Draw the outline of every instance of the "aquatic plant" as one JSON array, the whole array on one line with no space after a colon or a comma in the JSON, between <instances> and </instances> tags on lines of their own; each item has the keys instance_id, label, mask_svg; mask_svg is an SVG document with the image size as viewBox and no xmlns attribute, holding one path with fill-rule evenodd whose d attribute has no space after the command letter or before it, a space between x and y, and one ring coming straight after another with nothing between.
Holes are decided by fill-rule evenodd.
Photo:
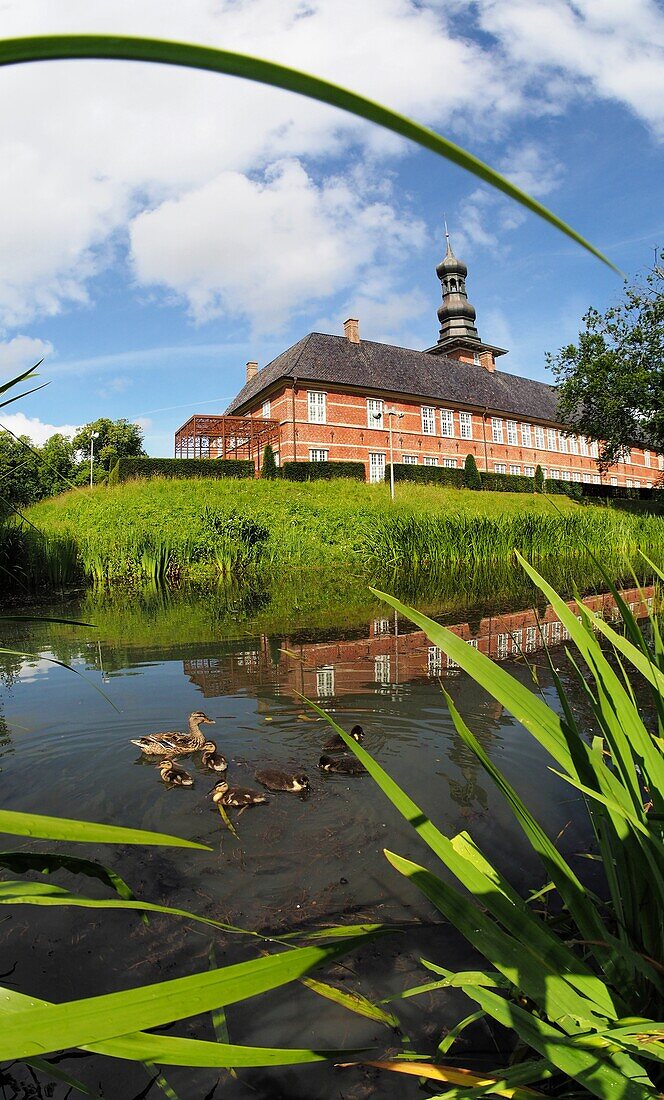
<instances>
[{"instance_id":1,"label":"aquatic plant","mask_svg":"<svg viewBox=\"0 0 664 1100\"><path fill-rule=\"evenodd\" d=\"M405 998L441 989L461 988L475 1010L452 1030L431 1061L383 1061L370 1064L447 1084L446 1097L545 1095L529 1087L542 1081L548 1095L656 1100L664 1083L664 643L657 616L650 617L651 646L618 592L613 591L625 628L621 634L577 602L578 616L522 556L521 567L552 605L575 645L582 665L570 654L572 666L597 730L592 737L580 726L554 666L550 663L561 714L495 663L443 627L384 593L375 593L423 630L432 641L514 716L551 756L552 770L578 792L585 806L597 850L590 855L604 875L598 894L582 881L460 716L449 694L444 693L457 733L503 795L544 871L544 885L523 900L466 831L448 839L360 744L327 717L384 792L464 890L460 891L422 865L385 850L390 864L410 880L485 959L489 969L454 974L445 968L444 959L423 962L430 980L401 994ZM477 1017L492 1020L517 1040L513 1058L480 1075L448 1065L445 1057L456 1036ZM628 673L642 678L650 693L654 719L640 712Z\"/></svg>"}]
</instances>

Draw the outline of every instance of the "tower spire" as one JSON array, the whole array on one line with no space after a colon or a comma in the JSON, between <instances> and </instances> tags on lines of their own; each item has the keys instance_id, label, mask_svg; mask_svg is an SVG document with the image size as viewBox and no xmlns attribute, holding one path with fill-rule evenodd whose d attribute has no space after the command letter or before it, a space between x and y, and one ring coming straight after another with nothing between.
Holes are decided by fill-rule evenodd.
<instances>
[{"instance_id":1,"label":"tower spire","mask_svg":"<svg viewBox=\"0 0 664 1100\"><path fill-rule=\"evenodd\" d=\"M461 344L478 346L481 342L475 323L476 314L474 308L468 300L465 282L467 271L466 265L455 257L452 247L446 219L444 219L446 244L445 258L438 264L436 271L442 287L443 301L437 312L441 327L437 347L442 350Z\"/></svg>"}]
</instances>

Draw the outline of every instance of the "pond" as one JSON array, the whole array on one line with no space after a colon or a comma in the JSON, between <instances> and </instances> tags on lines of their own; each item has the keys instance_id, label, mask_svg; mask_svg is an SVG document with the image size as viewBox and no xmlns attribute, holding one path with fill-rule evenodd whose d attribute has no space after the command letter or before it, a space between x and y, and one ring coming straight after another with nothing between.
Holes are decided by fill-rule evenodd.
<instances>
[{"instance_id":1,"label":"pond","mask_svg":"<svg viewBox=\"0 0 664 1100\"><path fill-rule=\"evenodd\" d=\"M4 807L162 831L206 843L211 852L76 846L77 854L93 855L119 872L141 899L177 907L272 935L332 923L381 922L407 925L404 931L368 945L320 976L378 1001L428 979L421 956L454 970L476 962L469 949L383 856L386 847L428 865L427 850L369 778L322 774L317 765L330 729L303 701L303 695L324 707L347 729L361 723L367 748L448 836L465 829L520 890L543 884L507 808L454 730L439 687L443 683L466 722L581 873L588 844L581 802L547 768L548 759L521 727L416 629L347 576L311 576L277 584L268 592L243 587L170 597L157 591L80 595L30 613L81 619L95 626L6 623L6 646L38 654L37 659L3 656L0 761ZM196 972L209 968L211 943L217 965L256 956L256 943L174 918L84 909L26 907L9 909L3 923L4 982L32 995L63 1001ZM461 996L447 991L393 1003L402 1034L346 1011L298 983L227 1010L230 1042L325 1049L413 1050L431 1052L446 1030L466 1014ZM579 709L583 705L564 653L565 633L553 610L515 579L513 587L496 583L470 604L471 584L421 592L418 605L553 702L554 692L543 641ZM255 768L269 766L306 771L312 786L307 800L281 793L236 818L237 840L229 833L208 797L215 780L195 756L182 761L195 778L194 789L170 789L130 741L157 731L185 728L188 714L202 709L216 724L205 728L228 758L230 782L255 788ZM418 1080L318 1063L311 1067L228 1071L165 1069L166 1083L180 1098L417 1097ZM57 1065L107 1096L159 1095L155 1072L138 1064L82 1055L62 1056ZM13 1066L0 1081L8 1096L67 1096L66 1084L42 1092L28 1069ZM488 1031L479 1022L454 1049L462 1066L469 1047L495 1059ZM644 618L657 595L652 585L623 592L637 617ZM104 886L60 873L53 880L87 896L109 896ZM171 1033L214 1039L210 1016L174 1026ZM591 609L615 618L614 599L599 589L583 597ZM70 662L88 683L48 659Z\"/></svg>"}]
</instances>

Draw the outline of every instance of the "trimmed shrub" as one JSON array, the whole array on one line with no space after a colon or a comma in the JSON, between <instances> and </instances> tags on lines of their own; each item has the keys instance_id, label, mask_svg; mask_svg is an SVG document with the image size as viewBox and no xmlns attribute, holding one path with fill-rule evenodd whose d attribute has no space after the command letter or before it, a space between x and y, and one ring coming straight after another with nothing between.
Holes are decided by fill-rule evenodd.
<instances>
[{"instance_id":1,"label":"trimmed shrub","mask_svg":"<svg viewBox=\"0 0 664 1100\"><path fill-rule=\"evenodd\" d=\"M363 462L345 461L310 462L304 461L286 462L282 469L282 475L284 479L294 481L328 480L336 478L347 478L361 481L365 481L365 466Z\"/></svg>"},{"instance_id":2,"label":"trimmed shrub","mask_svg":"<svg viewBox=\"0 0 664 1100\"><path fill-rule=\"evenodd\" d=\"M438 484L462 488L464 484L464 470L445 467L402 463L394 463L394 481L407 481L431 484ZM386 464L385 481L390 479L390 464Z\"/></svg>"},{"instance_id":3,"label":"trimmed shrub","mask_svg":"<svg viewBox=\"0 0 664 1100\"><path fill-rule=\"evenodd\" d=\"M584 494L583 492L584 486L580 483L563 480L549 479L545 479L545 493L551 495L566 495L575 500L581 500Z\"/></svg>"},{"instance_id":4,"label":"trimmed shrub","mask_svg":"<svg viewBox=\"0 0 664 1100\"><path fill-rule=\"evenodd\" d=\"M111 472L108 484L115 484L139 478L161 477L168 478L252 478L254 474L254 463L248 460L142 458L118 458Z\"/></svg>"},{"instance_id":5,"label":"trimmed shrub","mask_svg":"<svg viewBox=\"0 0 664 1100\"><path fill-rule=\"evenodd\" d=\"M523 475L482 472L481 477L482 489L491 491L521 493L532 493L534 489L534 479Z\"/></svg>"},{"instance_id":6,"label":"trimmed shrub","mask_svg":"<svg viewBox=\"0 0 664 1100\"><path fill-rule=\"evenodd\" d=\"M278 474L278 470L275 459L274 452L271 445L267 444L264 448L261 472L261 478L271 480L277 478Z\"/></svg>"},{"instance_id":7,"label":"trimmed shrub","mask_svg":"<svg viewBox=\"0 0 664 1100\"><path fill-rule=\"evenodd\" d=\"M534 490L538 493L543 493L544 489L544 477L543 470L540 464L538 464L535 469L534 482Z\"/></svg>"},{"instance_id":8,"label":"trimmed shrub","mask_svg":"<svg viewBox=\"0 0 664 1100\"><path fill-rule=\"evenodd\" d=\"M464 484L466 488L473 490L480 490L482 486L480 475L477 466L475 458L473 454L467 454L464 465Z\"/></svg>"}]
</instances>

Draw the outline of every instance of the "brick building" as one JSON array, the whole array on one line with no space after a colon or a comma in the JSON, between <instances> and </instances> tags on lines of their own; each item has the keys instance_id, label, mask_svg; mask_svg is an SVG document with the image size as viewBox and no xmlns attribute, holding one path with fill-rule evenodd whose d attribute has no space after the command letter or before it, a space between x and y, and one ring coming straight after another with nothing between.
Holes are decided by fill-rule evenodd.
<instances>
[{"instance_id":1,"label":"brick building","mask_svg":"<svg viewBox=\"0 0 664 1100\"><path fill-rule=\"evenodd\" d=\"M468 453L474 454L479 470L532 476L538 463L550 479L644 487L656 484L664 467L664 457L636 445L605 475L597 470L598 444L563 431L556 412L556 392L553 386L496 369L496 361L506 350L481 341L475 323L476 313L466 294L467 267L454 256L448 235L446 254L436 270L442 289L439 338L433 347L420 351L360 339L359 322L351 318L344 323L344 337L311 332L260 370L254 361L247 364L247 382L218 421L236 445L248 436L240 418L263 421L280 461L363 461L368 481L381 481L390 458L390 421L395 462L461 468ZM176 435L176 455L216 457L223 452L213 424L202 439L191 418ZM227 448L225 434L223 454L232 457L233 447ZM248 452L259 463L258 453Z\"/></svg>"}]
</instances>

